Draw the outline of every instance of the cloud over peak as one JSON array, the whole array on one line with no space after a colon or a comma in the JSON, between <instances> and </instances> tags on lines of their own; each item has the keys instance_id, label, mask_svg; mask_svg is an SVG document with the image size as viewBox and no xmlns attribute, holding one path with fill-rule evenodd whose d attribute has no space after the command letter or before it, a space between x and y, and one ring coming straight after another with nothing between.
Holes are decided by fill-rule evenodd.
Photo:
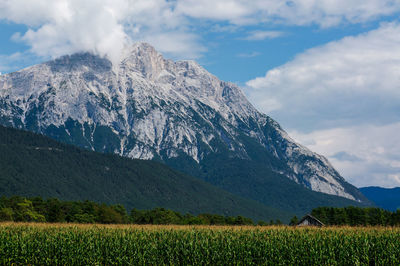
<instances>
[{"instance_id":1,"label":"cloud over peak","mask_svg":"<svg viewBox=\"0 0 400 266\"><path fill-rule=\"evenodd\" d=\"M223 22L233 26L254 25L266 23L296 25L307 25L314 24L324 27L334 26L343 23L358 23L372 20L380 16L392 15L400 10L400 2L395 0L338 0L333 2L329 0L294 0L290 1L270 0L177 0L173 1L163 0L34 0L0 0L0 19L27 25L29 29L25 32L15 35L14 39L24 42L30 46L32 52L40 56L49 56L54 57L80 51L89 51L114 58L118 58L119 53L123 46L131 42L140 40L150 42L160 51L176 57L195 58L207 49L201 43L201 33L194 31L198 20L206 20L215 23ZM254 40L259 40L278 37L279 32L263 31L251 33L248 38Z\"/></svg>"},{"instance_id":2,"label":"cloud over peak","mask_svg":"<svg viewBox=\"0 0 400 266\"><path fill-rule=\"evenodd\" d=\"M14 39L27 43L31 48L31 52L41 56L50 56L55 57L75 52L88 51L115 59L120 51L129 39L121 23L125 16L125 12L126 2L122 0L90 0L84 1L70 0L46 1L44 0L32 1L15 0L3 2L1 8L5 14L1 13L2 17L14 22L25 24L30 28L25 33L14 35Z\"/></svg>"}]
</instances>

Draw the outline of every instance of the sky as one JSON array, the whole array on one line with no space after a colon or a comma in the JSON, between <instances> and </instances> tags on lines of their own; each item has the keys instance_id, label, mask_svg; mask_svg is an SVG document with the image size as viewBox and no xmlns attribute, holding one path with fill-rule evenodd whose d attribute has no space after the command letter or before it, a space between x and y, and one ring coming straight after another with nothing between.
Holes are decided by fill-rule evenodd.
<instances>
[{"instance_id":1,"label":"sky","mask_svg":"<svg viewBox=\"0 0 400 266\"><path fill-rule=\"evenodd\" d=\"M326 156L347 181L359 187L372 186L394 187L400 184L400 0L168 0L0 0L0 73L7 73L66 54L87 51L110 58L114 62L118 62L121 49L125 46L140 41L148 42L167 57L175 60L194 59L220 79L238 84L251 102L258 110L271 116L298 142L316 152Z\"/></svg>"}]
</instances>

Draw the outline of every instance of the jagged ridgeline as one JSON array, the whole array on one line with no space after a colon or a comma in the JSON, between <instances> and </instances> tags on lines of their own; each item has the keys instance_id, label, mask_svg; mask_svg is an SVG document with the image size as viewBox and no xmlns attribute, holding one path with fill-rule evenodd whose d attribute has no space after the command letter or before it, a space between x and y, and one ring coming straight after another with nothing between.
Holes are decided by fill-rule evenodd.
<instances>
[{"instance_id":1,"label":"jagged ridgeline","mask_svg":"<svg viewBox=\"0 0 400 266\"><path fill-rule=\"evenodd\" d=\"M249 198L266 205L298 213L307 211L319 204L330 206L337 204L369 204L368 200L353 186L347 183L324 157L314 153L294 142L274 120L256 110L248 101L238 87L231 83L221 81L193 61L173 61L165 59L148 44L138 43L125 50L120 63L114 65L107 59L86 53L67 56L13 73L0 76L0 124L25 129L44 134L60 141L100 152L115 153L130 158L151 159L163 162L176 169L243 197Z\"/></svg>"}]
</instances>

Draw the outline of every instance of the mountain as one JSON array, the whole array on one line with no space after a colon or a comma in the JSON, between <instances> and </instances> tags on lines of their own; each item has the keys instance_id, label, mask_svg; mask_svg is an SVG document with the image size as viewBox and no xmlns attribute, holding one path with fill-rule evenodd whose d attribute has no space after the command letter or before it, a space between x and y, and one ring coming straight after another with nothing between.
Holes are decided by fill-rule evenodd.
<instances>
[{"instance_id":1,"label":"mountain","mask_svg":"<svg viewBox=\"0 0 400 266\"><path fill-rule=\"evenodd\" d=\"M317 204L325 204L323 193L333 195L368 204L368 200L353 186L346 182L325 158L294 142L276 121L258 111L251 105L237 86L231 83L221 81L193 61L173 61L164 59L153 47L144 43L138 43L125 50L119 64L112 64L109 60L87 53L73 54L16 72L0 76L0 124L41 133L60 141L96 151L117 154L130 158L151 159L163 162L174 168L238 195L255 200L267 205L296 212L306 210ZM316 194L311 191L322 192Z\"/></svg>"},{"instance_id":2,"label":"mountain","mask_svg":"<svg viewBox=\"0 0 400 266\"><path fill-rule=\"evenodd\" d=\"M266 206L258 202L233 195L196 178L178 172L161 163L149 160L130 159L113 154L105 154L82 149L69 145L60 143L45 136L25 131L0 126L0 195L7 196L17 195L30 197L39 196L46 198L53 197L65 200L93 200L97 202L112 204L122 203L128 210L132 208L147 209L158 207L163 207L182 212L201 213L216 213L226 215L241 215L250 217L256 220L263 220L267 221L278 219L286 221L295 214L302 215L309 210L299 213L291 213ZM323 202L329 205L339 205L344 206L353 204L350 200L328 195L322 195ZM315 198L322 193L310 192Z\"/></svg>"},{"instance_id":3,"label":"mountain","mask_svg":"<svg viewBox=\"0 0 400 266\"><path fill-rule=\"evenodd\" d=\"M40 196L47 198L53 197L65 200L92 200L98 202L112 204L122 204L129 210L133 208L146 209L162 207L185 213L189 212L194 214L205 213L215 213L225 215L240 215L250 217L256 220L263 220L280 219L287 222L292 214L264 206L260 203L239 197L215 187L205 182L178 172L160 163L147 160L130 159L111 154L104 154L85 150L57 142L49 138L32 133L0 126L0 195L10 196L15 195L31 197Z\"/></svg>"},{"instance_id":4,"label":"mountain","mask_svg":"<svg viewBox=\"0 0 400 266\"><path fill-rule=\"evenodd\" d=\"M360 188L360 190L370 201L374 202L377 206L390 211L395 211L400 208L400 189L399 187L395 188L385 188L373 186L369 187L364 187Z\"/></svg>"}]
</instances>

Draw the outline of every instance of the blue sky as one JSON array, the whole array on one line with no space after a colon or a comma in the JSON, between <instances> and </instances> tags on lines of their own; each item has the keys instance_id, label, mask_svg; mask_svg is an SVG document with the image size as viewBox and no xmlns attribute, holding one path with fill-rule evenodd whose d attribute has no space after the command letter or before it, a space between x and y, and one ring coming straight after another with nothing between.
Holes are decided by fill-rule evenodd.
<instances>
[{"instance_id":1,"label":"blue sky","mask_svg":"<svg viewBox=\"0 0 400 266\"><path fill-rule=\"evenodd\" d=\"M271 0L89 0L0 0L0 72L7 73L62 55L82 51L89 51L118 61L119 52L124 46L137 41L148 41L167 57L174 59L194 59L212 73L224 80L234 82L240 86L253 104L261 111L268 114L280 122L293 138L313 150L326 156L346 179L357 186L379 185L387 187L400 186L400 89L400 0L295 0L291 1Z\"/></svg>"}]
</instances>

